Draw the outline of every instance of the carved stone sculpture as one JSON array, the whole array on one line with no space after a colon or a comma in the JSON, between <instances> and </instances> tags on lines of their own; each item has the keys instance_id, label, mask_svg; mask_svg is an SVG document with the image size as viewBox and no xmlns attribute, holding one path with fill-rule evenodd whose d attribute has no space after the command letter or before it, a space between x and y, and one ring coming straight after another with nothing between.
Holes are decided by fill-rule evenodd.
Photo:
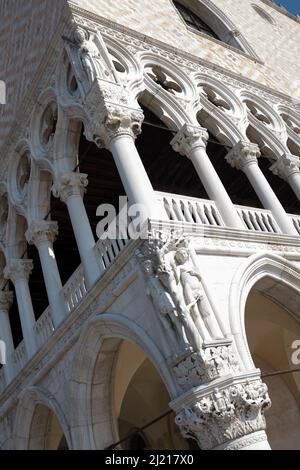
<instances>
[{"instance_id":1,"label":"carved stone sculpture","mask_svg":"<svg viewBox=\"0 0 300 470\"><path fill-rule=\"evenodd\" d=\"M264 411L270 407L271 403L268 394L266 385L259 380L250 382L240 383L222 389L216 388L211 392L200 398L193 404L185 407L177 414L176 421L184 437L192 438L197 441L201 449L211 449L219 446L229 441L240 438L249 434L266 429L265 424Z\"/></svg>"},{"instance_id":2,"label":"carved stone sculpture","mask_svg":"<svg viewBox=\"0 0 300 470\"><path fill-rule=\"evenodd\" d=\"M146 293L151 299L158 312L160 313L159 318L171 343L176 346L176 341L169 327L173 328L177 338L182 345L186 345L183 328L178 316L175 305L169 293L165 291L158 278L155 276L153 268L153 263L150 259L143 261L143 271L145 276L146 286Z\"/></svg>"},{"instance_id":3,"label":"carved stone sculpture","mask_svg":"<svg viewBox=\"0 0 300 470\"><path fill-rule=\"evenodd\" d=\"M235 375L240 369L231 345L232 344L228 343L222 345L216 346L202 347L200 351L192 353L179 362L176 363L173 367L174 372L178 382L184 391L205 383L208 383L222 376L231 375Z\"/></svg>"},{"instance_id":4,"label":"carved stone sculpture","mask_svg":"<svg viewBox=\"0 0 300 470\"><path fill-rule=\"evenodd\" d=\"M141 250L139 257L144 260L143 269L148 287L151 286L153 304L165 316L164 307L161 303L161 296L158 302L158 293L161 289L170 304L172 300L173 312L170 316L178 334L184 336L194 351L201 352L203 344L222 340L222 334L217 322L201 282L201 275L193 264L187 242L179 232L172 231L164 233L160 232L149 234L149 238ZM155 283L156 293L154 296L153 287ZM207 361L213 361L211 356Z\"/></svg>"},{"instance_id":5,"label":"carved stone sculpture","mask_svg":"<svg viewBox=\"0 0 300 470\"><path fill-rule=\"evenodd\" d=\"M155 280L155 285L163 290L165 297L172 300L174 312L173 317L173 322L178 333L183 337L185 342L187 341L194 350L200 350L202 344L200 336L191 318L189 311L186 307L182 293L182 290L178 287L175 276L174 270L166 256L172 249L176 248L176 239L169 234L164 237L151 237L140 252L138 257L143 258L145 267L145 260L148 260L147 266L151 266L151 275ZM154 302L159 311L162 311L156 299ZM149 273L147 273L147 282L149 286ZM176 317L176 324L174 322ZM145 275L145 269L143 270Z\"/></svg>"},{"instance_id":6,"label":"carved stone sculpture","mask_svg":"<svg viewBox=\"0 0 300 470\"><path fill-rule=\"evenodd\" d=\"M105 69L100 52L91 35L87 30L77 27L73 34L73 38L71 39L64 37L65 44L70 60L82 89L86 92L88 91L96 78L96 77L103 78L105 74Z\"/></svg>"},{"instance_id":7,"label":"carved stone sculpture","mask_svg":"<svg viewBox=\"0 0 300 470\"><path fill-rule=\"evenodd\" d=\"M190 311L192 318L203 340L204 341L208 342L212 340L221 339L222 335L213 317L213 312L203 288L201 280L201 275L193 265L190 258L189 248L181 247L176 250L175 259L176 264L174 268L178 283L181 283L183 291L184 300L186 304L186 308Z\"/></svg>"}]
</instances>

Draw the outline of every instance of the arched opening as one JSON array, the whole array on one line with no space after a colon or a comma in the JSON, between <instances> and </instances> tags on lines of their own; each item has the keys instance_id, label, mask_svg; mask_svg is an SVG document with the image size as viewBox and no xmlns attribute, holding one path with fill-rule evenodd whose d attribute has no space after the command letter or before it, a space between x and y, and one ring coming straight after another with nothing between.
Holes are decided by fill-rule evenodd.
<instances>
[{"instance_id":1,"label":"arched opening","mask_svg":"<svg viewBox=\"0 0 300 470\"><path fill-rule=\"evenodd\" d=\"M245 324L248 344L255 366L261 369L264 382L268 385L272 406L265 414L267 426L267 434L272 449L300 449L300 372L278 374L267 377L263 375L295 368L292 357L294 351L292 347L294 341L300 339L300 324L285 306L288 302L287 295L295 307L298 295L294 291L268 278L264 278L253 287L247 299L245 314ZM277 293L276 299L270 295L275 289Z\"/></svg>"},{"instance_id":2,"label":"arched opening","mask_svg":"<svg viewBox=\"0 0 300 470\"><path fill-rule=\"evenodd\" d=\"M122 341L119 347L115 364L113 390L115 416L117 420L119 438L123 442L119 445L123 449L132 450L153 449L157 450L170 449L190 449L192 444L181 436L179 430L175 424L175 416L173 412L169 413L170 396L159 374L152 363L140 349L135 345L126 341Z\"/></svg>"},{"instance_id":3,"label":"arched opening","mask_svg":"<svg viewBox=\"0 0 300 470\"><path fill-rule=\"evenodd\" d=\"M102 204L109 204L113 205L117 215L119 211L119 196L125 195L125 191L116 167L112 154L107 150L103 148L98 148L96 144L87 140L84 134L84 127L81 125L81 130L76 128L76 137L72 136L72 151L69 153L73 156L68 161L69 171L75 171L87 175L88 183L84 193L83 200L88 219L96 242L97 241L96 228L100 218L96 214L98 206ZM63 285L69 279L81 262L76 240L66 204L59 199L52 196L50 213L51 219L58 222L59 234L54 246L58 265Z\"/></svg>"},{"instance_id":4,"label":"arched opening","mask_svg":"<svg viewBox=\"0 0 300 470\"><path fill-rule=\"evenodd\" d=\"M208 199L208 196L196 172L192 163L188 158L180 156L180 154L174 151L170 143L173 138L175 133L166 127L165 123L146 107L141 105L145 118L142 127L142 132L138 137L136 141L136 146L148 176L155 191L177 194Z\"/></svg>"},{"instance_id":5,"label":"arched opening","mask_svg":"<svg viewBox=\"0 0 300 470\"><path fill-rule=\"evenodd\" d=\"M288 182L273 173L269 168L275 163L276 157L273 151L268 147L263 139L263 136L250 124L247 130L247 135L250 141L257 144L260 148L261 156L258 160L258 165L265 177L287 213L294 214L299 214L300 212L298 199Z\"/></svg>"},{"instance_id":6,"label":"arched opening","mask_svg":"<svg viewBox=\"0 0 300 470\"><path fill-rule=\"evenodd\" d=\"M173 0L174 5L180 14L187 26L191 27L195 30L209 35L219 40L221 39L218 36L210 26L204 21L192 10L183 4L175 0Z\"/></svg>"},{"instance_id":7,"label":"arched opening","mask_svg":"<svg viewBox=\"0 0 300 470\"><path fill-rule=\"evenodd\" d=\"M59 199L51 195L50 208L50 214L49 219L58 222L58 235L54 245L55 256L60 274L62 283L64 285L74 272L81 262L71 222L66 204Z\"/></svg>"},{"instance_id":8,"label":"arched opening","mask_svg":"<svg viewBox=\"0 0 300 470\"><path fill-rule=\"evenodd\" d=\"M111 204L115 209L117 215L119 211L119 196L123 196L126 194L111 152L103 148L100 149L96 144L87 140L82 132L80 138L79 151L78 156L79 172L88 174L88 184L84 198L84 202L88 217L95 238L96 240L96 227L100 219L96 214L97 207L102 204Z\"/></svg>"},{"instance_id":9,"label":"arched opening","mask_svg":"<svg viewBox=\"0 0 300 470\"><path fill-rule=\"evenodd\" d=\"M249 53L253 56L257 56L242 34L237 30L237 26L221 11L215 3L209 0L202 1L190 0L173 0L174 6L184 22L189 29L200 32L219 40L235 48Z\"/></svg>"},{"instance_id":10,"label":"arched opening","mask_svg":"<svg viewBox=\"0 0 300 470\"><path fill-rule=\"evenodd\" d=\"M68 444L58 419L53 411L42 404L38 404L35 408L30 427L30 432L28 444L28 450L68 450Z\"/></svg>"}]
</instances>

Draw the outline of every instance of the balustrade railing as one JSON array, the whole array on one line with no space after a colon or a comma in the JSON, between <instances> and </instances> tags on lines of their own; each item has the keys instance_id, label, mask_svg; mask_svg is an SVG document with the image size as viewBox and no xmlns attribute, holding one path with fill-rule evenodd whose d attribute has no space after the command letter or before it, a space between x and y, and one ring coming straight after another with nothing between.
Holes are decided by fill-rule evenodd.
<instances>
[{"instance_id":1,"label":"balustrade railing","mask_svg":"<svg viewBox=\"0 0 300 470\"><path fill-rule=\"evenodd\" d=\"M235 206L240 216L244 222L247 229L259 232L275 233L279 233L281 232L275 220L270 211L262 209L245 207L243 206Z\"/></svg>"},{"instance_id":2,"label":"balustrade railing","mask_svg":"<svg viewBox=\"0 0 300 470\"><path fill-rule=\"evenodd\" d=\"M36 335L36 341L37 347L41 347L52 334L54 330L54 326L51 313L50 307L48 305L48 307L39 318L36 322L34 326L34 330Z\"/></svg>"},{"instance_id":3,"label":"balustrade railing","mask_svg":"<svg viewBox=\"0 0 300 470\"><path fill-rule=\"evenodd\" d=\"M191 223L214 227L226 227L214 202L209 200L193 198L169 193L156 192L157 198L164 207L170 221L186 223ZM245 230L275 234L280 234L281 232L272 215L271 211L260 209L235 205L236 209L245 225ZM87 293L87 287L82 264L80 265L63 287L62 293L69 313L75 309ZM109 240L105 240L99 239L95 246L94 251L100 269L100 278L104 271L106 271L130 241L128 237L123 239ZM55 328L53 322L50 308L48 307L37 321L34 327L37 347L39 349L53 333ZM22 341L12 354L11 358L14 375L18 374L26 364L27 358L24 341ZM300 236L300 216L294 215L290 216L297 231ZM0 393L6 386L5 380L4 368L0 368Z\"/></svg>"},{"instance_id":4,"label":"balustrade railing","mask_svg":"<svg viewBox=\"0 0 300 470\"><path fill-rule=\"evenodd\" d=\"M111 240L107 239L105 240L99 239L96 244L95 249L97 254L97 258L101 272L107 269L111 265L114 260L128 243L130 239L119 239Z\"/></svg>"},{"instance_id":5,"label":"balustrade railing","mask_svg":"<svg viewBox=\"0 0 300 470\"><path fill-rule=\"evenodd\" d=\"M194 198L173 194L157 192L157 198L164 207L170 221L194 223L209 226L215 226L226 227L214 202L209 200ZM281 232L271 212L267 210L263 209L234 205L237 211L244 223L245 229L258 232L271 233L277 234ZM300 217L293 217L294 225L300 235Z\"/></svg>"},{"instance_id":6,"label":"balustrade railing","mask_svg":"<svg viewBox=\"0 0 300 470\"><path fill-rule=\"evenodd\" d=\"M300 216L294 215L292 215L290 216L296 229L300 236Z\"/></svg>"},{"instance_id":7,"label":"balustrade railing","mask_svg":"<svg viewBox=\"0 0 300 470\"><path fill-rule=\"evenodd\" d=\"M69 279L65 285L64 284L63 291L65 300L67 307L67 311L70 312L76 307L85 295L87 291L87 287L85 279L82 265L80 265Z\"/></svg>"},{"instance_id":8,"label":"balustrade railing","mask_svg":"<svg viewBox=\"0 0 300 470\"><path fill-rule=\"evenodd\" d=\"M27 356L26 352L25 343L23 339L19 344L15 350L12 355L12 359L13 367L15 375L20 372L25 365L27 361Z\"/></svg>"},{"instance_id":9,"label":"balustrade railing","mask_svg":"<svg viewBox=\"0 0 300 470\"><path fill-rule=\"evenodd\" d=\"M185 222L198 224L216 226L224 226L221 216L214 202L209 200L194 198L172 194L164 193L157 193L158 200L162 203L168 216L171 221Z\"/></svg>"}]
</instances>

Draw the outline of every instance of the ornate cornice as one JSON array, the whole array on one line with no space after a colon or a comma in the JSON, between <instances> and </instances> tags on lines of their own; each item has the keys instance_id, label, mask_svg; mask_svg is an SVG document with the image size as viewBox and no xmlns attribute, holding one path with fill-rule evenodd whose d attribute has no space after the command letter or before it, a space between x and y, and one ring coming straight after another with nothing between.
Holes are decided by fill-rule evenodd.
<instances>
[{"instance_id":1,"label":"ornate cornice","mask_svg":"<svg viewBox=\"0 0 300 470\"><path fill-rule=\"evenodd\" d=\"M134 54L140 51L149 51L165 58L188 72L199 72L211 76L236 89L245 89L264 98L268 102L274 104L283 104L296 110L295 101L290 96L249 79L218 65L209 62L168 45L151 37L146 37L141 33L131 30L112 21L99 16L73 5L69 5L65 10L57 27L57 31L52 40L35 75L32 80L32 84L26 96L20 105L16 114L18 117L4 143L1 149L0 157L3 179L7 170L8 157L12 152L17 141L28 134L29 124L32 110L42 90L53 84L54 77L58 59L62 50L61 43L61 35L68 35L73 28L72 19L82 26L87 26L94 30L99 30L104 38L111 37L122 43L127 50Z\"/></svg>"},{"instance_id":2,"label":"ornate cornice","mask_svg":"<svg viewBox=\"0 0 300 470\"><path fill-rule=\"evenodd\" d=\"M222 82L231 84L237 87L246 87L251 91L255 92L269 101L278 103L278 99L291 106L294 107L294 100L288 95L284 93L270 88L266 86L223 67L191 54L151 37L147 37L142 33L130 29L113 21L74 5L70 5L77 22L84 26L90 26L94 30L102 26L99 30L104 37L111 37L123 43L133 53L139 50L149 50L162 55L179 66L183 66L191 70L201 71L202 73L206 73L210 76L216 76L220 75ZM257 63L257 59L252 58L242 51L233 48L234 52L252 59Z\"/></svg>"}]
</instances>

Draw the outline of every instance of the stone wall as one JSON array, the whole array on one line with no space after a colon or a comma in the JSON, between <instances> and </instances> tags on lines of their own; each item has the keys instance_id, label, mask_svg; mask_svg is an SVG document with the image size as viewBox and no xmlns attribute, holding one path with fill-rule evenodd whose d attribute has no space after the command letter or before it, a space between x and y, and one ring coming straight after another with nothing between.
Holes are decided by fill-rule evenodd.
<instances>
[{"instance_id":1,"label":"stone wall","mask_svg":"<svg viewBox=\"0 0 300 470\"><path fill-rule=\"evenodd\" d=\"M64 0L1 0L0 5L0 48L1 52L0 73L0 80L5 81L7 89L6 105L0 106L0 145L12 126L17 109L25 94L55 31L65 2Z\"/></svg>"},{"instance_id":2,"label":"stone wall","mask_svg":"<svg viewBox=\"0 0 300 470\"><path fill-rule=\"evenodd\" d=\"M257 57L243 54L229 47L225 47L221 42L213 40L187 29L171 0L137 0L125 0L121 3L110 0L41 0L2 0L0 6L0 42L3 52L1 56L0 79L7 83L7 104L0 107L0 148L12 125L19 105L23 98L47 48L57 29L63 8L68 3L84 9L142 33L150 37L177 47L189 53L270 87L300 98L300 81L298 77L300 70L299 52L300 36L300 25L298 21L259 0L256 2L272 17L274 24L270 23L255 12L251 5L253 0L205 0L204 3L213 4L225 13L255 52ZM189 4L198 5L198 0L182 0ZM258 56L264 64L257 61Z\"/></svg>"},{"instance_id":3,"label":"stone wall","mask_svg":"<svg viewBox=\"0 0 300 470\"><path fill-rule=\"evenodd\" d=\"M243 35L260 59L265 65L263 66L255 61L244 57L219 43L187 29L181 18L177 13L171 0L154 0L150 2L146 0L124 0L121 4L112 0L73 0L71 3L99 15L107 18L156 39L176 47L201 58L217 64L266 85L300 98L300 82L298 78L300 70L299 52L300 48L300 24L294 16L294 19L259 0L255 2L251 0L206 0L202 3L212 3L225 13ZM256 12L252 6L253 2L259 6L270 16L274 24L270 23ZM194 5L197 9L198 0L183 0L184 4Z\"/></svg>"}]
</instances>

